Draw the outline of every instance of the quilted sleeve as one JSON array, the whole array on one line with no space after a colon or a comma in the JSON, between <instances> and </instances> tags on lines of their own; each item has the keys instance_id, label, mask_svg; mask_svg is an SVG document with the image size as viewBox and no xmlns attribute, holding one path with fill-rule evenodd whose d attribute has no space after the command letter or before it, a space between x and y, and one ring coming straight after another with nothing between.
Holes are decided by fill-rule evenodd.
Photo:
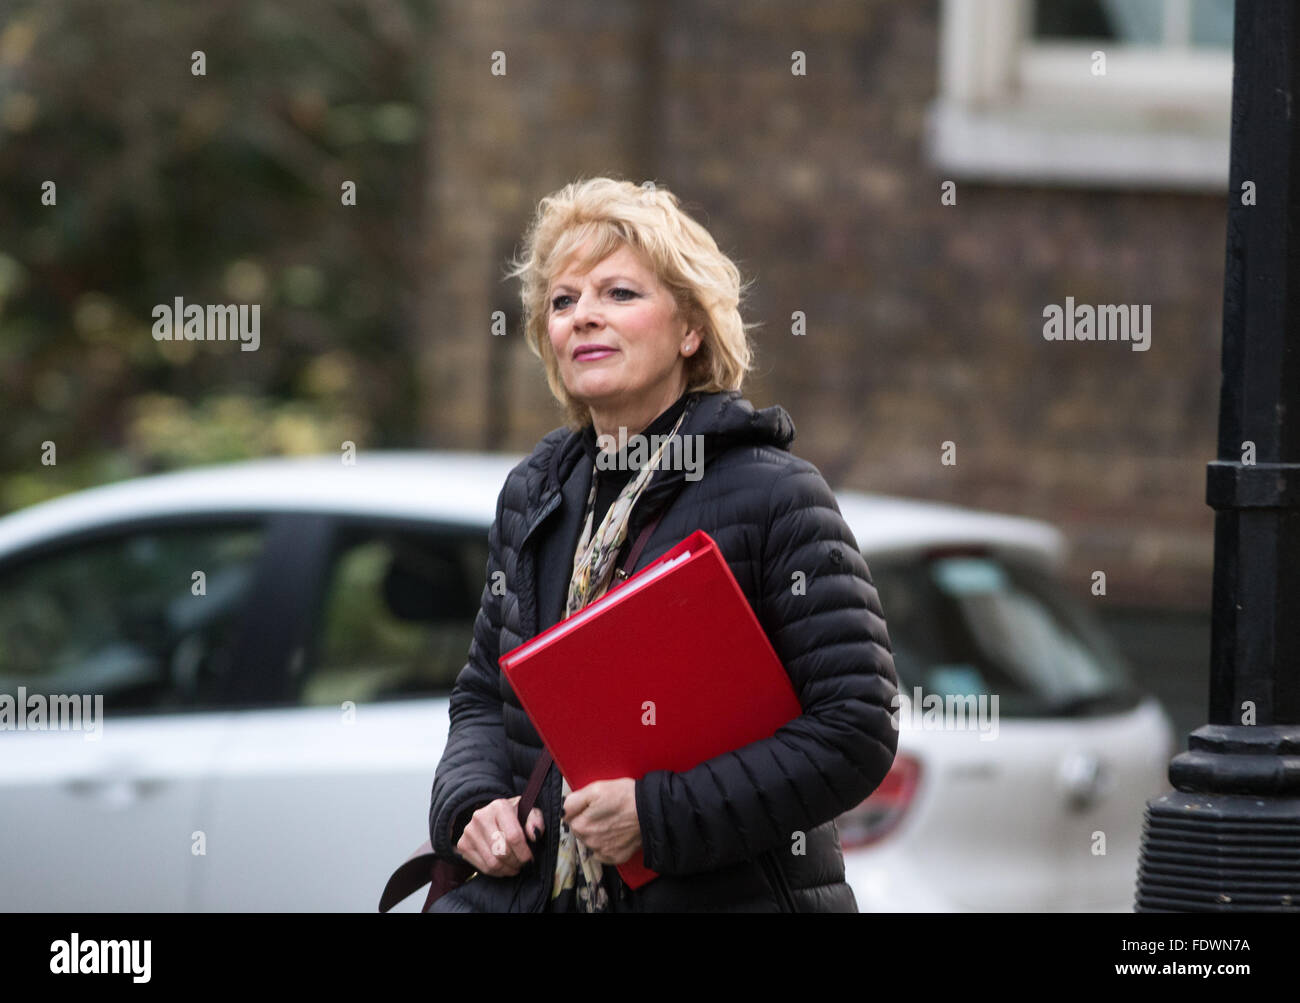
<instances>
[{"instance_id":1,"label":"quilted sleeve","mask_svg":"<svg viewBox=\"0 0 1300 1003\"><path fill-rule=\"evenodd\" d=\"M452 829L461 813L502 797L514 797L513 776L507 758L498 666L502 597L493 591L494 583L503 579L500 535L505 491L503 487L489 534L489 553L486 579L466 664L459 673L450 698L450 722L448 739L433 780L429 817L430 839L435 853L451 856L456 852Z\"/></svg>"},{"instance_id":2,"label":"quilted sleeve","mask_svg":"<svg viewBox=\"0 0 1300 1003\"><path fill-rule=\"evenodd\" d=\"M862 802L880 783L892 765L897 746L893 703L899 687L881 604L866 563L828 485L814 466L799 460L774 481L769 500L762 553L761 594L756 612L797 693L804 712L770 737L706 761L686 772L652 771L635 784L645 865L665 875L683 875L714 869L752 858L776 847L790 848L797 832L804 833Z\"/></svg>"}]
</instances>

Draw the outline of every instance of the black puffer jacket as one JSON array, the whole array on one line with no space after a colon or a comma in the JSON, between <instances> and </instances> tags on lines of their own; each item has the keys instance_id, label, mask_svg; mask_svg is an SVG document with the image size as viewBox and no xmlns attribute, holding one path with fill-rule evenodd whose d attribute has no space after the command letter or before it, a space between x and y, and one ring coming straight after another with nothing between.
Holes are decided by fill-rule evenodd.
<instances>
[{"instance_id":1,"label":"black puffer jacket","mask_svg":"<svg viewBox=\"0 0 1300 1003\"><path fill-rule=\"evenodd\" d=\"M770 737L681 773L654 771L637 781L635 789L645 864L661 876L638 890L623 888L617 909L631 911L780 911L857 911L845 874L834 817L864 800L888 773L898 744L890 709L898 684L880 600L855 540L818 469L788 452L795 427L780 406L757 411L736 391L694 395L681 433L704 436L704 476L688 481L684 470L659 470L630 516L630 541L668 498L669 506L636 565L641 569L698 528L714 538L792 680L805 713ZM472 810L495 799L522 794L542 743L497 664L497 658L560 620L592 471L578 435L562 427L550 432L506 480L491 530L487 580L468 658L450 699L450 735L434 779L429 819L435 851L450 856ZM435 911L541 911L547 908L557 849L561 776L552 767L539 797L546 833L533 847L534 860L513 877L477 876L435 903Z\"/></svg>"}]
</instances>

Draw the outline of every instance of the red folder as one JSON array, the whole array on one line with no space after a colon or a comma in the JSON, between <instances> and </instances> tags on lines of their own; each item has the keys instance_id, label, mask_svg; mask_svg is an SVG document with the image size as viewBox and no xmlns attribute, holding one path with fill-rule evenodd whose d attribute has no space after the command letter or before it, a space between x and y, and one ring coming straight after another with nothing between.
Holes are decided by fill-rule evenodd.
<instances>
[{"instance_id":1,"label":"red folder","mask_svg":"<svg viewBox=\"0 0 1300 1003\"><path fill-rule=\"evenodd\" d=\"M500 666L573 791L597 780L643 776L653 770L685 771L706 760L768 737L803 711L788 676L715 542L698 530L656 561L577 613L500 657ZM645 867L640 850L617 869L625 882L635 890L658 875Z\"/></svg>"}]
</instances>

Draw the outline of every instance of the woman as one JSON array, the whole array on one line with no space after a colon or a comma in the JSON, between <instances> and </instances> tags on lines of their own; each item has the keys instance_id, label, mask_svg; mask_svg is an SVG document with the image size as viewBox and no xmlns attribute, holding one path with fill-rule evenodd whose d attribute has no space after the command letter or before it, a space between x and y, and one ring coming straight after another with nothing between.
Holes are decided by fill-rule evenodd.
<instances>
[{"instance_id":1,"label":"woman","mask_svg":"<svg viewBox=\"0 0 1300 1003\"><path fill-rule=\"evenodd\" d=\"M880 602L854 538L816 467L788 453L794 425L780 406L757 411L739 393L752 355L739 311L739 271L669 191L598 177L570 185L541 201L512 274L521 277L526 336L568 418L510 473L497 502L485 587L468 659L451 696L449 737L431 789L430 836L436 853L462 856L479 874L435 903L434 911L855 911L833 818L866 799L889 771L898 742L892 708L898 683ZM515 811L543 745L497 665L499 657L604 594L640 529L662 514L632 573L699 528L714 538L792 680L804 713L766 739L681 772L661 771L593 783L575 791L552 765L523 832ZM659 877L634 891L623 885L615 867L639 850ZM664 454L660 438L673 434L699 445L702 464L655 462L692 455L685 447ZM638 433L662 448L647 460L635 447Z\"/></svg>"}]
</instances>

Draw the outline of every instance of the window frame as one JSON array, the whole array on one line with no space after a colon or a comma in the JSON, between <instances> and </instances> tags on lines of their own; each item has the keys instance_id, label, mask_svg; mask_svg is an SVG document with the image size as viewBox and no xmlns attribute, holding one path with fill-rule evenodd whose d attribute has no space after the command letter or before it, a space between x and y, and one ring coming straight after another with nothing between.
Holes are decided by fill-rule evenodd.
<instances>
[{"instance_id":1,"label":"window frame","mask_svg":"<svg viewBox=\"0 0 1300 1003\"><path fill-rule=\"evenodd\" d=\"M1226 192L1228 183L1232 66L1232 52L1201 48L1136 45L1111 41L1051 42L1030 40L1031 0L942 0L939 45L939 90L927 113L925 153L932 165L952 178L1051 185ZM1091 54L1098 49L1106 53L1106 76L1091 76Z\"/></svg>"}]
</instances>

